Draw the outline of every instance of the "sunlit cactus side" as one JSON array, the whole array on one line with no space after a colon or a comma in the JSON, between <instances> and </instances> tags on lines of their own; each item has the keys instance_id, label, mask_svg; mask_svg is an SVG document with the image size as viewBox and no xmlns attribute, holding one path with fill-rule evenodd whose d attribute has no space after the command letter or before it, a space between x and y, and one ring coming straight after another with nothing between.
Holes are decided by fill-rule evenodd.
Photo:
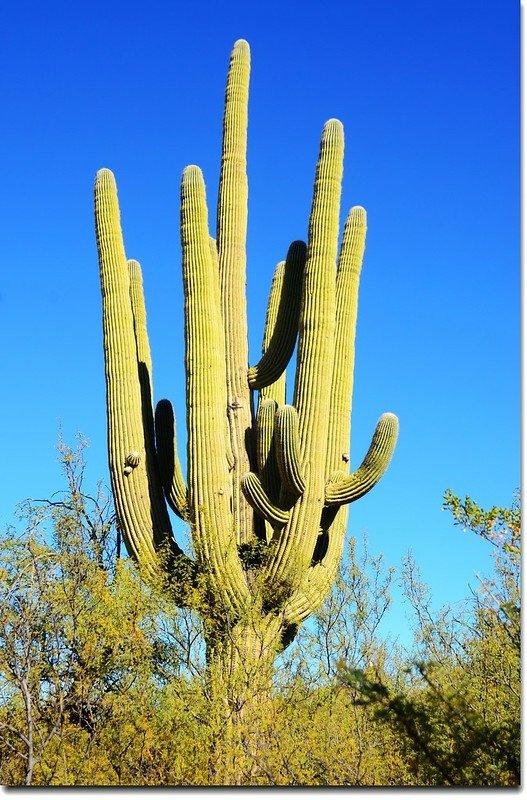
<instances>
[{"instance_id":1,"label":"sunlit cactus side","mask_svg":"<svg viewBox=\"0 0 527 800\"><path fill-rule=\"evenodd\" d=\"M344 150L343 126L335 119L326 123L322 133L307 240L293 242L275 272L270 292L260 362L248 368L248 334L245 291L246 277L247 179L246 171L247 115L250 62L249 44L240 39L232 51L226 88L220 180L215 233L212 238L204 178L198 166L186 167L181 180L181 230L185 323L186 418L187 432L186 479L178 457L175 420L171 404L163 399L153 408L152 370L140 265L125 254L114 176L105 168L98 173L95 186L95 212L102 292L107 395L109 464L118 523L129 553L149 577L167 568L180 603L198 596L182 584L190 580L205 587L211 615L205 626L210 660L231 667L238 661L269 659L292 638L297 627L320 606L332 586L340 561L347 523L347 506L374 487L390 463L399 427L394 414L382 414L362 464L350 473L351 412L358 292L366 232L366 212L357 205L348 214L339 251L339 219ZM166 504L191 527L193 557L185 556L174 540ZM293 399L288 405L285 372L297 346ZM158 557L168 549L171 559Z\"/></svg>"}]
</instances>

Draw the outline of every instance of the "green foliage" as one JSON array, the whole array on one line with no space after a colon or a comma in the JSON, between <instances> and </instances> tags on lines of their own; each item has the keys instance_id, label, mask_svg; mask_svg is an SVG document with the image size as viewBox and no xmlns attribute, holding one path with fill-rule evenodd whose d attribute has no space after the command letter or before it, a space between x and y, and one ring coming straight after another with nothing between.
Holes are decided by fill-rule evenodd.
<instances>
[{"instance_id":1,"label":"green foliage","mask_svg":"<svg viewBox=\"0 0 527 800\"><path fill-rule=\"evenodd\" d=\"M0 775L6 784L170 786L246 785L311 786L512 785L519 781L519 555L508 548L494 548L495 568L492 580L486 578L466 609L432 614L428 594L409 558L403 572L407 596L416 614L416 641L409 659L378 634L389 605L394 572L368 550L367 541L351 542L330 595L287 650L281 652L271 684L260 671L267 661L243 662L249 680L228 687L237 707L225 703L224 671L216 679L205 657L203 618L188 609L178 609L163 587L145 583L132 560L118 558L112 509L103 491L84 492L83 442L76 452L60 444L67 490L48 501L27 501L21 509L25 526L22 532L7 531L0 541ZM234 628L217 656L237 658L240 631ZM248 563L259 553L246 551Z\"/></svg>"},{"instance_id":2,"label":"green foliage","mask_svg":"<svg viewBox=\"0 0 527 800\"><path fill-rule=\"evenodd\" d=\"M468 529L500 548L510 551L516 554L520 554L521 516L521 511L519 494L516 495L511 508L506 508L493 506L490 510L484 510L467 495L463 501L449 489L444 494L444 508L449 510L452 514L456 524L461 525L464 530Z\"/></svg>"},{"instance_id":3,"label":"green foliage","mask_svg":"<svg viewBox=\"0 0 527 800\"><path fill-rule=\"evenodd\" d=\"M520 580L519 505L517 499L511 509L499 508L484 511L468 497L464 502L448 491L444 500L456 521L496 545L493 579L484 579L465 613L444 609L436 615L431 612L429 598L412 561L407 559L404 573L406 593L416 613L418 622L416 648L404 671L396 680L380 671L343 667L341 678L350 688L356 704L368 708L379 722L388 726L399 739L404 757L418 783L424 785L517 785L520 781Z\"/></svg>"}]
</instances>

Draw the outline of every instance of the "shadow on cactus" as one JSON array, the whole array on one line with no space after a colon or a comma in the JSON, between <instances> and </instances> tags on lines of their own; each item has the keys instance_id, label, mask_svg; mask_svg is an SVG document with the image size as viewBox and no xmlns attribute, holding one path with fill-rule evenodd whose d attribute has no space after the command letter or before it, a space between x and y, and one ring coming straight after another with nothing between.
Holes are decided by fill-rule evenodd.
<instances>
[{"instance_id":1,"label":"shadow on cactus","mask_svg":"<svg viewBox=\"0 0 527 800\"><path fill-rule=\"evenodd\" d=\"M95 213L102 293L110 474L119 526L128 551L147 577L168 569L170 585L179 604L200 605L193 587L206 584L208 600L222 614L214 614L205 626L209 661L231 672L241 663L272 661L277 651L321 604L334 582L344 542L348 505L372 489L389 465L399 426L394 414L381 415L368 452L357 470L349 472L349 454L357 299L366 232L366 212L358 205L349 211L339 251L339 218L344 142L342 123L332 118L323 128L316 171L307 243L294 241L272 280L260 362L248 368L248 340L245 290L247 206L246 146L250 51L242 39L232 49L226 88L221 166L215 238L210 236L205 184L198 166L186 167L181 179L181 234L185 314L187 438L187 476L185 481L177 453L176 429L172 405L165 399L152 408L152 370L140 265L125 256L114 174L102 168L95 183ZM173 537L167 505L191 527L194 557L185 556ZM286 404L286 369L296 345L297 353L292 404Z\"/></svg>"}]
</instances>

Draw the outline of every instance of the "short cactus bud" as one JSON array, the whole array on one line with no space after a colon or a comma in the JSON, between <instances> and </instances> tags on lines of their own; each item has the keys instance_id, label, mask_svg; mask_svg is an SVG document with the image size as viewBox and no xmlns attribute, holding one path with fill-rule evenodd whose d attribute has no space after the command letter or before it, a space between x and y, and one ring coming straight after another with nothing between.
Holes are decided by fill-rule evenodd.
<instances>
[{"instance_id":1,"label":"short cactus bud","mask_svg":"<svg viewBox=\"0 0 527 800\"><path fill-rule=\"evenodd\" d=\"M132 451L126 456L125 460L125 464L123 472L127 476L137 467L141 460L140 454L136 451Z\"/></svg>"},{"instance_id":2,"label":"short cactus bud","mask_svg":"<svg viewBox=\"0 0 527 800\"><path fill-rule=\"evenodd\" d=\"M131 451L127 456L125 460L125 465L131 467L132 469L136 467L140 462L140 458L141 460L140 454L136 451Z\"/></svg>"}]
</instances>

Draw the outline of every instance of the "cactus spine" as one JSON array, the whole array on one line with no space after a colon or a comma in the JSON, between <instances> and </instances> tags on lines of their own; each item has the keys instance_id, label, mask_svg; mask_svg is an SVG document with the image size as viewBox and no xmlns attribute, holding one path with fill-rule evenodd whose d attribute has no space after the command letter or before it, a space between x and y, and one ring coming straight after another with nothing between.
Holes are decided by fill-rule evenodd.
<instances>
[{"instance_id":1,"label":"cactus spine","mask_svg":"<svg viewBox=\"0 0 527 800\"><path fill-rule=\"evenodd\" d=\"M349 474L349 453L357 298L366 231L366 212L358 205L350 210L338 253L340 200L344 147L343 127L336 119L325 124L321 138L307 242L293 242L274 275L269 298L261 361L248 369L248 343L245 289L247 206L246 146L250 52L244 40L235 43L227 77L216 237L210 237L205 185L200 168L191 165L184 170L181 185L181 231L185 317L187 429L187 481L178 459L174 416L169 401L163 400L152 410L152 371L140 266L126 258L121 231L116 185L112 173L104 168L96 175L95 210L103 304L103 320L107 394L109 464L118 520L128 550L149 576L160 572L159 549L169 546L171 583L180 602L191 602L183 583L205 579L207 601L214 611L205 625L210 663L235 664L234 648L247 666L247 647L257 661L265 650L268 659L293 636L297 627L316 610L330 589L338 567L346 529L348 505L376 485L390 461L398 433L397 417L386 413L380 418L370 447L359 469ZM172 534L166 503L191 526L194 560L183 555ZM298 336L293 404L286 404L285 375Z\"/></svg>"}]
</instances>

